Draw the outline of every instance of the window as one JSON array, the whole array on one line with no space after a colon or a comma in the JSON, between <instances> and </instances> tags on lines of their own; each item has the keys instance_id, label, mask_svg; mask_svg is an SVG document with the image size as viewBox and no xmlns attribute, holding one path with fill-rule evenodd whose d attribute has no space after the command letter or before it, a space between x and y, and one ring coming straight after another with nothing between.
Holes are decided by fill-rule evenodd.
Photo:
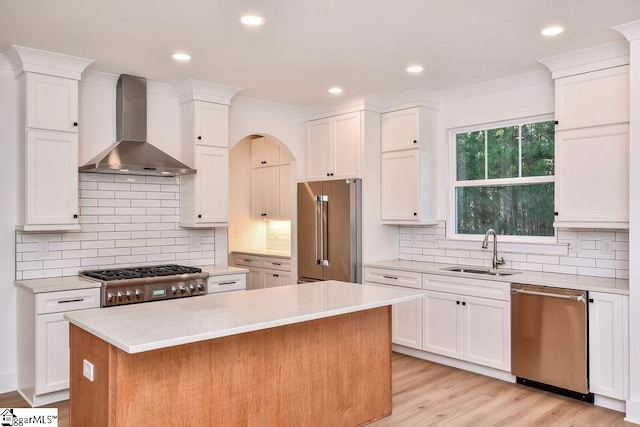
<instances>
[{"instance_id":1,"label":"window","mask_svg":"<svg viewBox=\"0 0 640 427\"><path fill-rule=\"evenodd\" d=\"M516 236L554 236L554 121L541 121L530 123L513 125L496 128L454 132L455 144L454 183L455 231L456 235L483 234L492 227L498 234Z\"/></svg>"}]
</instances>

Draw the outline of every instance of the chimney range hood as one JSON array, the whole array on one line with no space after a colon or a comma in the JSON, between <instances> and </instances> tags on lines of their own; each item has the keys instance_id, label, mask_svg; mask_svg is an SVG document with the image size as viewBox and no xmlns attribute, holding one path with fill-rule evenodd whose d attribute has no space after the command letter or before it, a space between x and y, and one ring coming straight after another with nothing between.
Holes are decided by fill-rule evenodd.
<instances>
[{"instance_id":1,"label":"chimney range hood","mask_svg":"<svg viewBox=\"0 0 640 427\"><path fill-rule=\"evenodd\" d=\"M127 75L120 75L117 83L116 104L116 142L92 159L84 166L79 167L80 172L143 175L172 176L194 174L196 170L191 168L162 151L146 141L147 131L146 78Z\"/></svg>"}]
</instances>

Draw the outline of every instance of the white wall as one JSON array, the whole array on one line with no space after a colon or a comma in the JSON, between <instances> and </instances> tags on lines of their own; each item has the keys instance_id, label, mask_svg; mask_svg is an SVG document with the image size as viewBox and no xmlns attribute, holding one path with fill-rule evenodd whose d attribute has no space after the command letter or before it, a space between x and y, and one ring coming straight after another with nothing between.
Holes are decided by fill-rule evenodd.
<instances>
[{"instance_id":1,"label":"white wall","mask_svg":"<svg viewBox=\"0 0 640 427\"><path fill-rule=\"evenodd\" d=\"M0 170L0 202L3 206L0 210L0 329L0 340L3 344L0 353L0 393L16 390L16 314L15 307L16 295L13 283L15 274L15 249L14 245L16 216L16 92L15 80L10 66L4 62L4 58L0 54L0 147L2 147L2 166Z\"/></svg>"}]
</instances>

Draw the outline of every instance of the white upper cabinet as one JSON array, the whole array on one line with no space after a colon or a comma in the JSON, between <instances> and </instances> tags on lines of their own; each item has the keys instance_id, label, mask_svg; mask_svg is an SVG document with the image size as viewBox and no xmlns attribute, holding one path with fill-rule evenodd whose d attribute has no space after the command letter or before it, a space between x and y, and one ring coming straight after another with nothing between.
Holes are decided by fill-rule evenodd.
<instances>
[{"instance_id":1,"label":"white upper cabinet","mask_svg":"<svg viewBox=\"0 0 640 427\"><path fill-rule=\"evenodd\" d=\"M382 152L408 149L419 148L420 138L420 108L410 108L383 114L382 117Z\"/></svg>"},{"instance_id":2,"label":"white upper cabinet","mask_svg":"<svg viewBox=\"0 0 640 427\"><path fill-rule=\"evenodd\" d=\"M554 223L558 227L619 228L627 228L629 219L628 195L629 191L629 126L625 124L576 129L556 132L555 139L556 166L555 197L556 218Z\"/></svg>"},{"instance_id":3,"label":"white upper cabinet","mask_svg":"<svg viewBox=\"0 0 640 427\"><path fill-rule=\"evenodd\" d=\"M26 172L24 191L25 205L23 230L27 231L36 230L55 230L74 229L78 228L78 135L74 133L34 130L27 129L26 134L25 167Z\"/></svg>"},{"instance_id":4,"label":"white upper cabinet","mask_svg":"<svg viewBox=\"0 0 640 427\"><path fill-rule=\"evenodd\" d=\"M7 58L17 72L18 172L18 195L17 228L24 231L80 231L78 220L78 122L78 83L82 72L91 60L16 46L12 46L6 53Z\"/></svg>"},{"instance_id":5,"label":"white upper cabinet","mask_svg":"<svg viewBox=\"0 0 640 427\"><path fill-rule=\"evenodd\" d=\"M381 221L386 224L417 224L428 225L437 224L435 156L437 115L435 110L423 107L417 107L382 114L381 198Z\"/></svg>"},{"instance_id":6,"label":"white upper cabinet","mask_svg":"<svg viewBox=\"0 0 640 427\"><path fill-rule=\"evenodd\" d=\"M180 194L180 223L181 227L206 228L226 225L228 221L228 149L220 147L196 146L193 153L194 161L188 161L188 165L193 165L198 172L194 175L186 175L181 177L180 182L181 189Z\"/></svg>"},{"instance_id":7,"label":"white upper cabinet","mask_svg":"<svg viewBox=\"0 0 640 427\"><path fill-rule=\"evenodd\" d=\"M197 174L182 176L180 180L180 226L195 228L208 228L228 225L228 106L200 101L189 101L181 105L181 160L188 165L196 169Z\"/></svg>"},{"instance_id":8,"label":"white upper cabinet","mask_svg":"<svg viewBox=\"0 0 640 427\"><path fill-rule=\"evenodd\" d=\"M621 229L628 228L629 214L629 164L629 67L625 65L556 79L556 118L558 122L555 137L555 195L556 227L577 228L608 228Z\"/></svg>"},{"instance_id":9,"label":"white upper cabinet","mask_svg":"<svg viewBox=\"0 0 640 427\"><path fill-rule=\"evenodd\" d=\"M271 141L268 137L262 137L255 138L251 140L251 167L256 168L274 166L281 164L281 157L280 148L278 144ZM289 163L285 161L284 163Z\"/></svg>"},{"instance_id":10,"label":"white upper cabinet","mask_svg":"<svg viewBox=\"0 0 640 427\"><path fill-rule=\"evenodd\" d=\"M620 66L561 78L555 80L555 117L558 122L556 130L562 130L629 122L629 66Z\"/></svg>"},{"instance_id":11,"label":"white upper cabinet","mask_svg":"<svg viewBox=\"0 0 640 427\"><path fill-rule=\"evenodd\" d=\"M25 73L26 85L26 127L33 129L39 129L72 132L77 132L78 128L78 84L77 80L33 73Z\"/></svg>"},{"instance_id":12,"label":"white upper cabinet","mask_svg":"<svg viewBox=\"0 0 640 427\"><path fill-rule=\"evenodd\" d=\"M362 173L361 169L363 145L363 121L362 112L358 111L318 120L310 121L305 124L307 145L307 180L316 180L360 178Z\"/></svg>"}]
</instances>

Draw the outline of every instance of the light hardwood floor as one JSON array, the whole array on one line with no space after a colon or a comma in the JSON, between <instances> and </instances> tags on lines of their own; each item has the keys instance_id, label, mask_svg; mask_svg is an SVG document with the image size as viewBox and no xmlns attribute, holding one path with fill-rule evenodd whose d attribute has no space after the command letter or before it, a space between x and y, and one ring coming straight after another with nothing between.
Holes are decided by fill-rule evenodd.
<instances>
[{"instance_id":1,"label":"light hardwood floor","mask_svg":"<svg viewBox=\"0 0 640 427\"><path fill-rule=\"evenodd\" d=\"M445 426L449 427L466 426L546 426L596 426L611 427L636 425L624 422L623 414L568 398L445 366L394 353L393 362L393 415L369 424L369 426ZM0 394L0 407L27 407L26 402L15 392ZM69 427L68 400L48 407L59 407L59 427Z\"/></svg>"}]
</instances>

